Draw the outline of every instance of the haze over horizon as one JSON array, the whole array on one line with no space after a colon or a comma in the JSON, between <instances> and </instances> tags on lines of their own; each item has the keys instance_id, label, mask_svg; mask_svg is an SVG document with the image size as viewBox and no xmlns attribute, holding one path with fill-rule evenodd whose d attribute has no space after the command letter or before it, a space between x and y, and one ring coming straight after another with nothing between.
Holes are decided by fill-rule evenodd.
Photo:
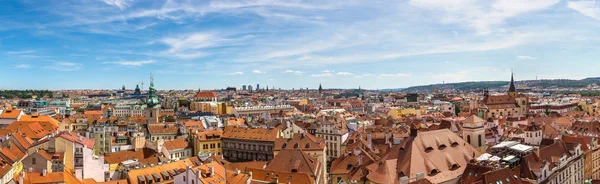
<instances>
[{"instance_id":1,"label":"haze over horizon","mask_svg":"<svg viewBox=\"0 0 600 184\"><path fill-rule=\"evenodd\" d=\"M132 90L141 80L148 88L150 72L155 76L156 89L214 89L228 86L257 85L286 89L297 88L317 88L320 82L324 88L356 88L360 86L365 89L403 88L412 86L470 81L509 81L511 68L515 73L515 80L550 79L580 79L596 76L600 63L593 59L600 57L600 10L594 1L534 0L494 0L482 2L449 0L363 1L157 1L114 0L94 1L34 1L0 1L0 63L3 69L0 73L0 89L116 89L123 85Z\"/></svg>"}]
</instances>

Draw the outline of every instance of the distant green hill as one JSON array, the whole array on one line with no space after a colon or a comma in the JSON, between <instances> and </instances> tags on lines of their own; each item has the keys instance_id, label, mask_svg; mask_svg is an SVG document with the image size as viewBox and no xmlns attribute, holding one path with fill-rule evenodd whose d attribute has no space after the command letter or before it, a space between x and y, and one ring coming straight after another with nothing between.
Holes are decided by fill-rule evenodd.
<instances>
[{"instance_id":1,"label":"distant green hill","mask_svg":"<svg viewBox=\"0 0 600 184\"><path fill-rule=\"evenodd\" d=\"M417 86L410 87L403 90L403 91L408 92L424 92L431 91L435 89L450 89L464 91L469 91L485 89L490 89L501 88L506 87L509 83L509 81L476 81L474 82L462 82L458 83L436 84ZM600 77L594 77L592 78L586 78L581 80L561 79L528 80L520 81L516 81L517 86L539 87L548 88L552 87L565 88L580 88L585 87L591 84L600 84Z\"/></svg>"}]
</instances>

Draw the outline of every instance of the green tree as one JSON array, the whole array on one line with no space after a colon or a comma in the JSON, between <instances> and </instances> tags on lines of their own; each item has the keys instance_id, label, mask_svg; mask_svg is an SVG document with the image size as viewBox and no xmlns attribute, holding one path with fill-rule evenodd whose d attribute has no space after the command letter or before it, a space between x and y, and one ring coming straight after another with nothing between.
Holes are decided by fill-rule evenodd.
<instances>
[{"instance_id":1,"label":"green tree","mask_svg":"<svg viewBox=\"0 0 600 184\"><path fill-rule=\"evenodd\" d=\"M455 111L455 115L460 115L458 114L462 111L461 110L460 104L456 103L454 105Z\"/></svg>"}]
</instances>

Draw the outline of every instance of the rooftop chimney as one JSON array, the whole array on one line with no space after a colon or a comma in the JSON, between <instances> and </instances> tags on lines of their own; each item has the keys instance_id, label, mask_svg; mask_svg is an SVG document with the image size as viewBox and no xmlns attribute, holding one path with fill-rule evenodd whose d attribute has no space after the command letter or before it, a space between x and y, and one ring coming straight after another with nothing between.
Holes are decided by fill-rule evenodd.
<instances>
[{"instance_id":1,"label":"rooftop chimney","mask_svg":"<svg viewBox=\"0 0 600 184\"><path fill-rule=\"evenodd\" d=\"M19 175L19 179L18 179L20 184L23 184L25 182L23 181L26 173L24 172L26 171L22 171L20 177Z\"/></svg>"},{"instance_id":2,"label":"rooftop chimney","mask_svg":"<svg viewBox=\"0 0 600 184\"><path fill-rule=\"evenodd\" d=\"M424 175L425 176L423 172L418 172L420 173L416 173L416 180L419 180L424 179Z\"/></svg>"},{"instance_id":3,"label":"rooftop chimney","mask_svg":"<svg viewBox=\"0 0 600 184\"><path fill-rule=\"evenodd\" d=\"M404 176L399 179L400 180L400 184L409 184L409 178L406 176Z\"/></svg>"},{"instance_id":4,"label":"rooftop chimney","mask_svg":"<svg viewBox=\"0 0 600 184\"><path fill-rule=\"evenodd\" d=\"M372 134L371 132L367 132L367 145L368 143L367 147L370 149L372 149Z\"/></svg>"},{"instance_id":5,"label":"rooftop chimney","mask_svg":"<svg viewBox=\"0 0 600 184\"><path fill-rule=\"evenodd\" d=\"M418 129L414 126L416 125L411 125L410 128L410 137L414 137L413 138L417 136L418 132Z\"/></svg>"},{"instance_id":6,"label":"rooftop chimney","mask_svg":"<svg viewBox=\"0 0 600 184\"><path fill-rule=\"evenodd\" d=\"M42 173L42 176L46 176L47 174L47 169L44 169Z\"/></svg>"},{"instance_id":7,"label":"rooftop chimney","mask_svg":"<svg viewBox=\"0 0 600 184\"><path fill-rule=\"evenodd\" d=\"M209 168L209 177L213 177L214 175L214 168L215 167L211 166Z\"/></svg>"}]
</instances>

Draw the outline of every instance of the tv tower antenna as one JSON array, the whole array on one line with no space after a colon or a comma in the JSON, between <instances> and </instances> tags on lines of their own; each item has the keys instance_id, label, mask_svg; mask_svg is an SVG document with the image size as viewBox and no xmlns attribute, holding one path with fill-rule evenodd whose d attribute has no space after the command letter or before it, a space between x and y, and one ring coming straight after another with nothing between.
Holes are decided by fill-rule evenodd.
<instances>
[{"instance_id":1,"label":"tv tower antenna","mask_svg":"<svg viewBox=\"0 0 600 184\"><path fill-rule=\"evenodd\" d=\"M143 87L141 89L143 92L144 88L144 81L140 81L141 86Z\"/></svg>"}]
</instances>

